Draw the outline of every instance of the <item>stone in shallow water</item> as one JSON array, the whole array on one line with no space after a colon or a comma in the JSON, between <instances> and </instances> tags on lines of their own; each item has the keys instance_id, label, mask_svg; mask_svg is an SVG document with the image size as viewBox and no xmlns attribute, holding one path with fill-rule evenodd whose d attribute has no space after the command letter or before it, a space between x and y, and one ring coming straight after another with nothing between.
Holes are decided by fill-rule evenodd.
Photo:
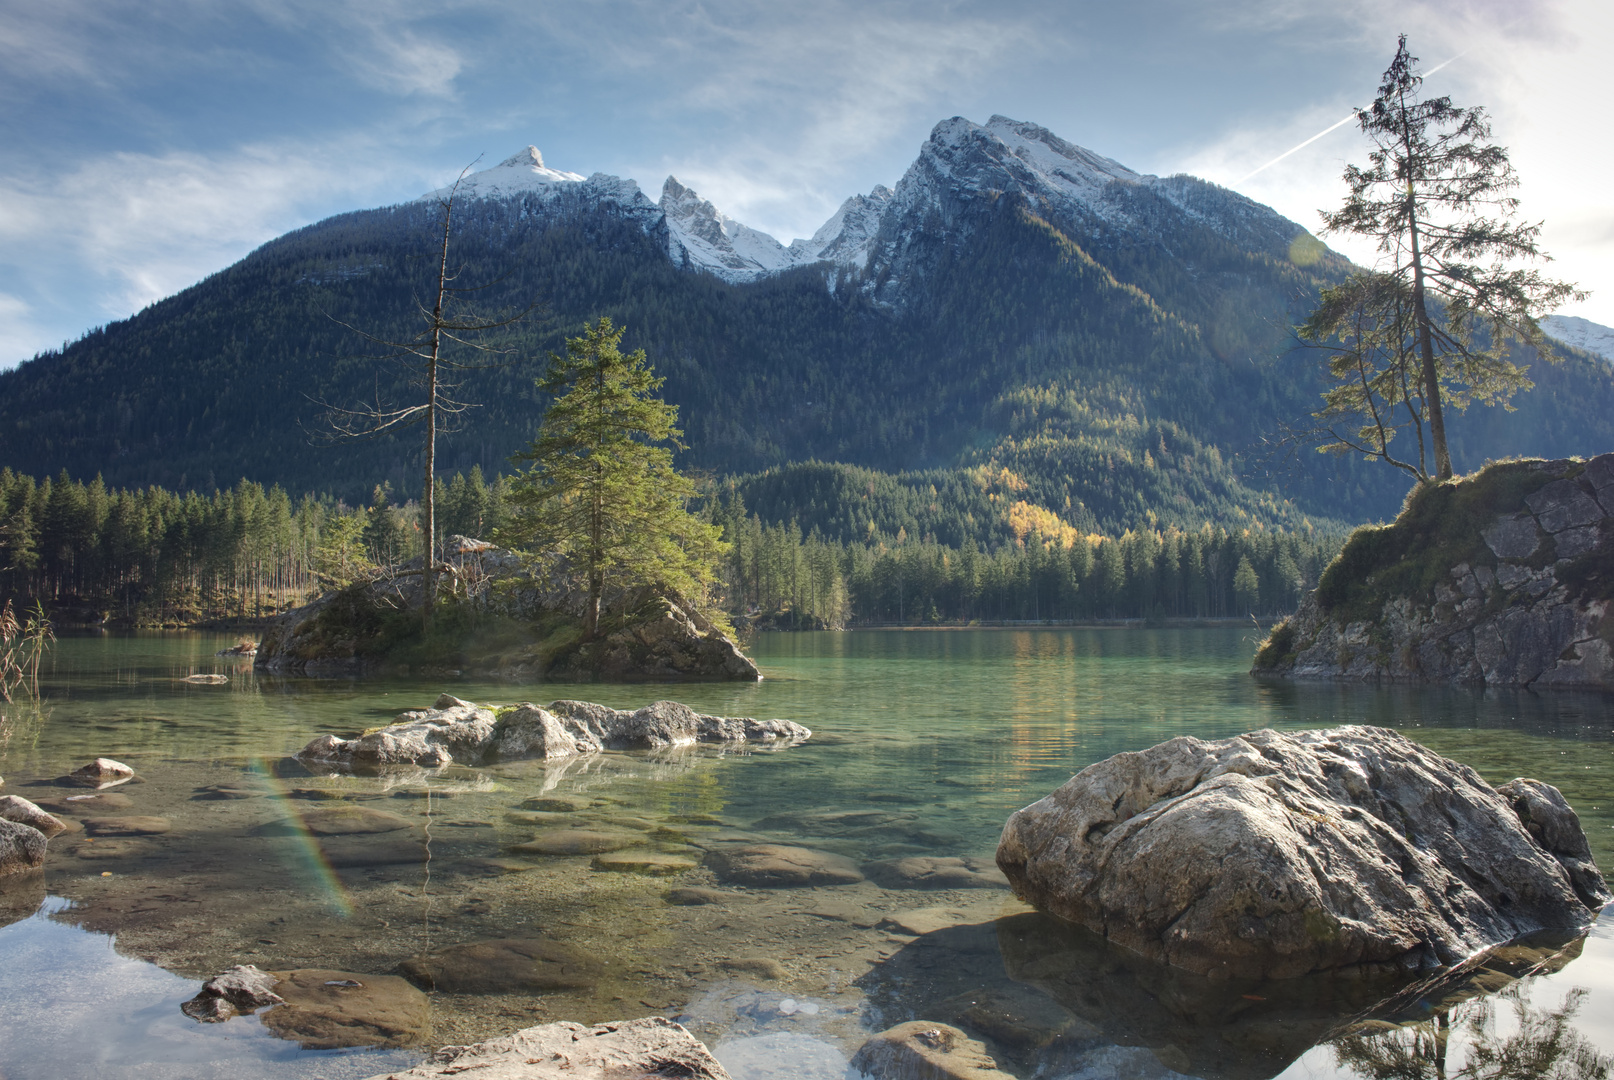
<instances>
[{"instance_id":1,"label":"stone in shallow water","mask_svg":"<svg viewBox=\"0 0 1614 1080\"><path fill-rule=\"evenodd\" d=\"M579 829L555 829L539 833L530 841L514 845L508 850L520 854L569 855L596 854L620 850L642 841L640 837L627 833Z\"/></svg>"},{"instance_id":2,"label":"stone in shallow water","mask_svg":"<svg viewBox=\"0 0 1614 1080\"><path fill-rule=\"evenodd\" d=\"M71 782L80 785L101 788L126 783L134 777L134 771L130 766L110 758L100 757L70 773L67 778Z\"/></svg>"},{"instance_id":3,"label":"stone in shallow water","mask_svg":"<svg viewBox=\"0 0 1614 1080\"><path fill-rule=\"evenodd\" d=\"M887 888L907 889L1008 888L1008 879L990 858L978 857L926 857L920 856L886 860L868 865L864 870L872 880Z\"/></svg>"},{"instance_id":4,"label":"stone in shallow water","mask_svg":"<svg viewBox=\"0 0 1614 1080\"><path fill-rule=\"evenodd\" d=\"M993 1040L1012 1054L1040 1050L1062 1035L1072 1034L1082 1038L1092 1038L1098 1034L1097 1029L1080 1021L1068 1010L1046 995L1025 986L992 986L942 1002L942 1014L968 1029Z\"/></svg>"},{"instance_id":5,"label":"stone in shallow water","mask_svg":"<svg viewBox=\"0 0 1614 1080\"><path fill-rule=\"evenodd\" d=\"M215 1023L224 1021L235 1015L245 1015L265 1006L282 1003L284 999L272 991L279 976L250 965L238 965L204 983L197 996L181 1004L181 1011L200 1022Z\"/></svg>"},{"instance_id":6,"label":"stone in shallow water","mask_svg":"<svg viewBox=\"0 0 1614 1080\"><path fill-rule=\"evenodd\" d=\"M374 1080L423 1080L451 1076L490 1080L644 1080L659 1077L684 1077L693 1080L732 1080L715 1058L685 1028L660 1016L591 1026L568 1022L535 1026L506 1037L468 1046L444 1047L415 1069L370 1078Z\"/></svg>"},{"instance_id":7,"label":"stone in shallow water","mask_svg":"<svg viewBox=\"0 0 1614 1080\"><path fill-rule=\"evenodd\" d=\"M0 819L0 875L8 875L33 870L43 865L48 839L39 830L27 825Z\"/></svg>"},{"instance_id":8,"label":"stone in shallow water","mask_svg":"<svg viewBox=\"0 0 1614 1080\"><path fill-rule=\"evenodd\" d=\"M770 981L779 981L788 978L788 972L778 960L768 957L739 957L718 959L717 966L721 969L730 973Z\"/></svg>"},{"instance_id":9,"label":"stone in shallow water","mask_svg":"<svg viewBox=\"0 0 1614 1080\"><path fill-rule=\"evenodd\" d=\"M105 811L127 809L135 806L135 801L126 794L108 791L92 794L69 796L59 796L46 799L37 800L37 804L53 813L81 815L86 814L97 814Z\"/></svg>"},{"instance_id":10,"label":"stone in shallow water","mask_svg":"<svg viewBox=\"0 0 1614 1080\"><path fill-rule=\"evenodd\" d=\"M201 789L191 798L196 801L219 801L242 800L260 797L261 792L248 788L225 785L212 785Z\"/></svg>"},{"instance_id":11,"label":"stone in shallow water","mask_svg":"<svg viewBox=\"0 0 1614 1080\"><path fill-rule=\"evenodd\" d=\"M722 905L737 902L748 902L751 898L741 893L698 887L671 888L664 897L668 903L677 906L696 906L714 904Z\"/></svg>"},{"instance_id":12,"label":"stone in shallow water","mask_svg":"<svg viewBox=\"0 0 1614 1080\"><path fill-rule=\"evenodd\" d=\"M569 813L588 809L592 801L579 797L550 795L528 798L519 803L517 809L553 813Z\"/></svg>"},{"instance_id":13,"label":"stone in shallow water","mask_svg":"<svg viewBox=\"0 0 1614 1080\"><path fill-rule=\"evenodd\" d=\"M1590 862L1583 834L1574 845L1531 836L1514 805L1473 772L1385 728L1346 727L1289 734L1265 730L1211 743L1187 736L1090 765L1051 795L1010 816L996 858L1020 895L1041 910L1095 929L1141 954L1205 975L1289 978L1320 970L1385 961L1423 966L1456 963L1482 949L1537 930L1584 928L1610 896ZM1517 793L1519 802L1549 815L1565 829L1573 816L1555 789L1543 784Z\"/></svg>"},{"instance_id":14,"label":"stone in shallow water","mask_svg":"<svg viewBox=\"0 0 1614 1080\"><path fill-rule=\"evenodd\" d=\"M152 853L155 849L150 842L140 839L108 839L99 841L86 840L75 849L74 853L78 858L92 861L140 858Z\"/></svg>"},{"instance_id":15,"label":"stone in shallow water","mask_svg":"<svg viewBox=\"0 0 1614 1080\"><path fill-rule=\"evenodd\" d=\"M705 861L723 881L740 884L766 886L833 885L854 884L863 880L863 875L851 860L829 853L787 845L761 844L713 849L706 854Z\"/></svg>"},{"instance_id":16,"label":"stone in shallow water","mask_svg":"<svg viewBox=\"0 0 1614 1080\"><path fill-rule=\"evenodd\" d=\"M303 826L311 833L317 836L373 835L407 829L415 823L410 819L394 813L360 806L342 806L311 810L297 815Z\"/></svg>"},{"instance_id":17,"label":"stone in shallow water","mask_svg":"<svg viewBox=\"0 0 1614 1080\"><path fill-rule=\"evenodd\" d=\"M69 829L67 824L28 800L12 795L0 796L0 819L29 826L38 830L48 838Z\"/></svg>"},{"instance_id":18,"label":"stone in shallow water","mask_svg":"<svg viewBox=\"0 0 1614 1080\"><path fill-rule=\"evenodd\" d=\"M379 840L334 838L320 842L320 850L327 864L335 869L346 869L379 866L420 864L425 860L427 852L424 843L419 840L397 839L388 836Z\"/></svg>"},{"instance_id":19,"label":"stone in shallow water","mask_svg":"<svg viewBox=\"0 0 1614 1080\"><path fill-rule=\"evenodd\" d=\"M875 1080L908 1080L921 1077L927 1080L1010 1080L1011 1075L998 1069L996 1061L987 1053L983 1044L968 1037L966 1033L950 1025L921 1020L902 1024L875 1035L865 1042L852 1059L852 1067Z\"/></svg>"},{"instance_id":20,"label":"stone in shallow water","mask_svg":"<svg viewBox=\"0 0 1614 1080\"><path fill-rule=\"evenodd\" d=\"M429 1034L429 1007L425 995L401 977L318 969L301 969L277 973L273 991L285 1001L262 1014L263 1025L281 1038L297 1041L304 1049L330 1049L365 1046L410 1046L422 1041Z\"/></svg>"},{"instance_id":21,"label":"stone in shallow water","mask_svg":"<svg viewBox=\"0 0 1614 1080\"><path fill-rule=\"evenodd\" d=\"M461 944L409 959L398 965L399 974L425 989L449 993L508 993L524 991L541 992L593 988L603 974L603 965L587 953L562 943L540 939L504 939Z\"/></svg>"},{"instance_id":22,"label":"stone in shallow water","mask_svg":"<svg viewBox=\"0 0 1614 1080\"><path fill-rule=\"evenodd\" d=\"M596 856L592 863L593 868L598 871L635 873L651 876L670 876L693 870L697 865L694 860L678 855L642 849L630 849Z\"/></svg>"},{"instance_id":23,"label":"stone in shallow water","mask_svg":"<svg viewBox=\"0 0 1614 1080\"><path fill-rule=\"evenodd\" d=\"M85 829L94 837L145 836L167 834L171 829L171 822L166 817L136 815L95 818L86 818L83 822Z\"/></svg>"},{"instance_id":24,"label":"stone in shallow water","mask_svg":"<svg viewBox=\"0 0 1614 1080\"><path fill-rule=\"evenodd\" d=\"M951 927L979 920L979 913L974 913L958 908L942 906L931 906L895 912L881 919L879 926L910 935L920 936Z\"/></svg>"}]
</instances>

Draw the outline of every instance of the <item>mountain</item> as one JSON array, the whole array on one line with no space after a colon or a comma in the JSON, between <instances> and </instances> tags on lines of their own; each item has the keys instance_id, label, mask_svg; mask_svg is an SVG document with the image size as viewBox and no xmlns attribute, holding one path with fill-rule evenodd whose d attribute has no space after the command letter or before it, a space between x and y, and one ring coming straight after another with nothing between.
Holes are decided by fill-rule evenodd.
<instances>
[{"instance_id":1,"label":"mountain","mask_svg":"<svg viewBox=\"0 0 1614 1080\"><path fill-rule=\"evenodd\" d=\"M1579 317L1552 315L1541 319L1542 328L1552 337L1565 344L1599 357L1614 366L1614 329Z\"/></svg>"},{"instance_id":2,"label":"mountain","mask_svg":"<svg viewBox=\"0 0 1614 1080\"><path fill-rule=\"evenodd\" d=\"M1192 176L1148 177L1033 125L995 116L984 125L956 117L938 124L900 181L848 199L812 238L784 244L729 217L671 176L654 202L632 180L551 169L534 147L462 180L451 257L488 311L541 306L502 341L523 361L464 373L460 396L480 406L439 444L443 470L508 471L508 456L526 444L544 404L532 383L544 356L601 314L628 328L627 346L646 348L686 431L683 466L743 477L748 502L842 535L879 516L851 503L882 501L884 520L912 520L928 534L997 539L1012 515L1113 534L1141 523L1291 526L1392 516L1406 489L1394 469L1283 446L1281 432L1316 409L1320 360L1295 347L1291 327L1350 265L1272 209ZM358 499L384 479L400 494L419 492L419 448L411 432L360 442L321 441L322 405L411 399L409 372L371 358L359 329L379 337L407 336L435 279L428 253L440 211L432 194L408 204L339 215L271 241L230 268L67 347L0 374L0 465L33 474L104 475L109 483L211 488L243 477ZM1535 364L1536 391L1520 397L1518 413L1476 408L1449 423L1453 453L1464 470L1503 455L1594 453L1614 445L1614 383L1606 366L1580 351L1561 365Z\"/></svg>"}]
</instances>

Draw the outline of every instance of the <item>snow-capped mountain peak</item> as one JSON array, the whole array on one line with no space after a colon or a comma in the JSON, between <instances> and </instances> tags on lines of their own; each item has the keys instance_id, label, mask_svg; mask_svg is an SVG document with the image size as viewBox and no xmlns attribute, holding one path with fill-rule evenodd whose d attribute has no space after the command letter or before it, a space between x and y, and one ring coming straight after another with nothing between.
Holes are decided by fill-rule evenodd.
<instances>
[{"instance_id":1,"label":"snow-capped mountain peak","mask_svg":"<svg viewBox=\"0 0 1614 1080\"><path fill-rule=\"evenodd\" d=\"M513 196L559 184L582 183L586 178L581 174L547 168L538 147L530 146L490 168L469 174L460 182L457 193L460 198L500 198ZM446 196L451 188L445 187L421 197L427 200Z\"/></svg>"},{"instance_id":2,"label":"snow-capped mountain peak","mask_svg":"<svg viewBox=\"0 0 1614 1080\"><path fill-rule=\"evenodd\" d=\"M1540 319L1540 325L1549 335L1564 343L1597 355L1614 366L1614 329L1577 316L1550 315Z\"/></svg>"},{"instance_id":3,"label":"snow-capped mountain peak","mask_svg":"<svg viewBox=\"0 0 1614 1080\"><path fill-rule=\"evenodd\" d=\"M826 261L862 269L866 267L874 238L878 230L882 216L894 193L888 188L879 184L867 195L855 195L847 199L830 219L807 240L797 239L790 246L790 250L802 262Z\"/></svg>"},{"instance_id":4,"label":"snow-capped mountain peak","mask_svg":"<svg viewBox=\"0 0 1614 1080\"><path fill-rule=\"evenodd\" d=\"M708 270L728 281L745 281L786 268L799 262L797 257L770 235L729 218L672 175L665 180L660 203L669 232L669 253L675 262L695 268Z\"/></svg>"}]
</instances>

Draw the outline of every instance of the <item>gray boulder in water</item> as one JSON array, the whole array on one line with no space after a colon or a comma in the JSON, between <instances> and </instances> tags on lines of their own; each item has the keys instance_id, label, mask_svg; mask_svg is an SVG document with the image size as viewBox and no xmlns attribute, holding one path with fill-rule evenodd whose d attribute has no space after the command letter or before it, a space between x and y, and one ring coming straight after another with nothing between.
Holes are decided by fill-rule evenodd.
<instances>
[{"instance_id":1,"label":"gray boulder in water","mask_svg":"<svg viewBox=\"0 0 1614 1080\"><path fill-rule=\"evenodd\" d=\"M1520 779L1494 791L1473 771L1384 728L1344 727L1291 734L1265 730L1214 742L1182 736L1140 752L1123 753L1090 766L1045 798L1009 817L996 858L1018 895L1041 910L1087 927L1139 953L1200 974L1282 978L1363 963L1394 962L1416 968L1455 963L1483 949L1537 930L1585 927L1612 897L1595 867L1578 820L1555 787Z\"/></svg>"},{"instance_id":2,"label":"gray boulder in water","mask_svg":"<svg viewBox=\"0 0 1614 1080\"><path fill-rule=\"evenodd\" d=\"M23 872L36 869L43 865L48 838L34 827L0 818L0 875Z\"/></svg>"},{"instance_id":3,"label":"gray boulder in water","mask_svg":"<svg viewBox=\"0 0 1614 1080\"><path fill-rule=\"evenodd\" d=\"M769 742L787 744L807 740L812 731L791 721L716 717L700 714L677 702L661 701L632 712L585 702L559 700L544 708L528 703L497 711L442 694L431 709L401 713L394 724L345 740L329 734L312 740L297 756L305 762L332 764L345 767L483 765L499 761L565 758L607 750L653 750L697 743Z\"/></svg>"}]
</instances>

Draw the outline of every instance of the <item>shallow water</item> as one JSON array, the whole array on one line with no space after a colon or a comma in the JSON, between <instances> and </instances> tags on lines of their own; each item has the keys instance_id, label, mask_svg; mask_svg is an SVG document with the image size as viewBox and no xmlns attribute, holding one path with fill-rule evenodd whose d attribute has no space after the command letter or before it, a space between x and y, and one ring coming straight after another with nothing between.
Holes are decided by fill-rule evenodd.
<instances>
[{"instance_id":1,"label":"shallow water","mask_svg":"<svg viewBox=\"0 0 1614 1080\"><path fill-rule=\"evenodd\" d=\"M1366 1076L1397 1041L1444 1044L1448 1074L1501 1037L1569 1029L1604 1053L1614 1052L1614 928L1528 956L1479 980L1491 993L1426 987L1430 1021L1404 1011L1373 1021L1371 1038L1337 1038L1361 1002L1286 1012L1253 990L1238 1014L1150 1013L1147 1003L1192 1000L1193 986L1159 984L1030 916L1001 888L928 891L863 883L791 889L733 889L700 864L705 853L741 837L807 846L864 864L908 855L991 856L1003 819L1094 760L1184 733L1213 739L1259 727L1296 728L1363 722L1395 727L1497 782L1527 774L1558 785L1581 814L1600 865L1614 867L1614 699L1609 696L1260 684L1245 674L1255 635L1243 630L1021 629L764 635L751 650L768 677L760 685L530 686L420 679L311 680L268 677L214 653L235 639L211 634L98 635L63 639L53 656L40 709L9 707L0 730L2 790L38 801L80 793L55 780L95 755L118 758L137 769L123 813L167 818L168 832L119 839L68 833L53 840L37 913L0 929L0 1077L370 1076L419 1058L415 1050L300 1051L247 1017L202 1027L177 1011L202 980L236 963L385 974L411 956L470 941L541 937L577 948L600 964L590 986L542 993L432 993L432 1045L486 1038L537 1022L675 1014L718 1051L737 1079L838 1076L867 1031L912 1018L958 1023L987 1038L1003 1065L1025 1076ZM286 757L320 733L354 734L446 691L481 703L578 697L628 709L667 696L709 713L795 719L815 730L808 744L775 751L725 753L709 748L382 778L312 777ZM671 877L602 871L591 857L512 854L513 846L563 824L634 835L632 850L658 855ZM319 837L308 823L334 805L396 814L398 828L374 835ZM721 889L723 902L685 907L664 898L676 886ZM193 673L226 674L223 686L183 683ZM1067 957L1052 974L1026 958Z\"/></svg>"}]
</instances>

